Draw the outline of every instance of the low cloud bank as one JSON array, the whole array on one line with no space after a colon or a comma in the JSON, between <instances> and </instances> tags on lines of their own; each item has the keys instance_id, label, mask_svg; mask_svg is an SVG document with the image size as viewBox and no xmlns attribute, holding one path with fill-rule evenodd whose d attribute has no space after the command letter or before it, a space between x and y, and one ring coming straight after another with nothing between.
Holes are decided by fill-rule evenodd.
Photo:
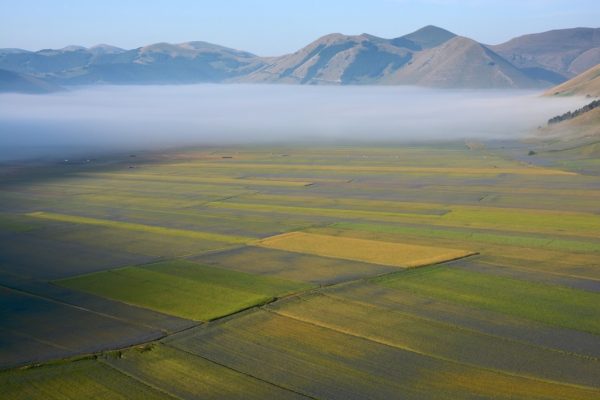
<instances>
[{"instance_id":1,"label":"low cloud bank","mask_svg":"<svg viewBox=\"0 0 600 400\"><path fill-rule=\"evenodd\" d=\"M276 142L326 142L347 140L373 142L382 141L398 141L453 140L467 138L492 139L506 139L522 137L552 117L583 105L586 99L574 98L540 98L537 93L525 91L471 91L435 90L410 87L323 87L280 85L189 85L185 86L98 86L47 95L0 94L0 160L39 157L64 157L92 152L140 150L187 145Z\"/></svg>"}]
</instances>

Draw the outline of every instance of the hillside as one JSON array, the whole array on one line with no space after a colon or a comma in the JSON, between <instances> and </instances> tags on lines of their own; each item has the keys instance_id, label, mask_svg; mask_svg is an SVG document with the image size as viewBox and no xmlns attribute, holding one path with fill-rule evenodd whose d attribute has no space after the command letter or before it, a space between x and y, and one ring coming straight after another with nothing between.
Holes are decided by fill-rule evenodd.
<instances>
[{"instance_id":1,"label":"hillside","mask_svg":"<svg viewBox=\"0 0 600 400\"><path fill-rule=\"evenodd\" d=\"M545 95L549 96L554 95L558 95L562 96L567 95L578 95L594 97L600 97L600 63L581 74L570 80L547 91Z\"/></svg>"},{"instance_id":2,"label":"hillside","mask_svg":"<svg viewBox=\"0 0 600 400\"><path fill-rule=\"evenodd\" d=\"M569 29L554 30L546 32L521 36L504 43L489 47L508 61L534 78L546 80L557 84L573 77L600 63L600 28L575 28Z\"/></svg>"},{"instance_id":3,"label":"hillside","mask_svg":"<svg viewBox=\"0 0 600 400\"><path fill-rule=\"evenodd\" d=\"M295 53L274 59L272 63L242 79L243 82L270 82L312 84L333 84L374 83L383 76L407 63L412 57L412 51L406 48L394 46L387 40L366 34L355 36L350 36L339 34L330 34L319 39Z\"/></svg>"},{"instance_id":4,"label":"hillside","mask_svg":"<svg viewBox=\"0 0 600 400\"><path fill-rule=\"evenodd\" d=\"M543 83L529 77L486 47L470 39L461 37L442 29L430 26L407 35L389 40L366 34L355 36L332 34L321 38L295 53L275 59L268 65L240 80L244 82L269 82L315 84L392 84L415 85L446 88L522 88L543 87Z\"/></svg>"},{"instance_id":5,"label":"hillside","mask_svg":"<svg viewBox=\"0 0 600 400\"><path fill-rule=\"evenodd\" d=\"M43 81L25 74L21 74L11 71L0 69L0 93L46 93L62 90L61 88L55 85Z\"/></svg>"},{"instance_id":6,"label":"hillside","mask_svg":"<svg viewBox=\"0 0 600 400\"><path fill-rule=\"evenodd\" d=\"M529 88L542 87L543 83L530 78L498 55L486 47L470 39L462 37L455 37L440 46L432 48L416 54L413 60L404 68L398 70L386 77L383 83L394 84L415 84L423 86L451 88Z\"/></svg>"}]
</instances>

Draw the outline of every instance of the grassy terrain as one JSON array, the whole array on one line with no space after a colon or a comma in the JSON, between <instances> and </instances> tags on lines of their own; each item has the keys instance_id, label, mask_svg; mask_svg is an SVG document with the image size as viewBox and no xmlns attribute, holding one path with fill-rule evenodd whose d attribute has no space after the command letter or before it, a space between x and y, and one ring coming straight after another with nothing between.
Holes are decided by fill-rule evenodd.
<instances>
[{"instance_id":1,"label":"grassy terrain","mask_svg":"<svg viewBox=\"0 0 600 400\"><path fill-rule=\"evenodd\" d=\"M465 365L476 366L512 374L521 374L543 380L561 381L582 385L595 386L600 378L599 362L563 353L557 353L551 350L515 340L499 340L499 336L429 319L423 316L407 314L393 308L373 305L368 299L352 300L348 298L333 297L321 295L309 295L268 307L278 314L339 332L366 339L392 347L443 360L449 360ZM520 361L521 356L529 361L525 366Z\"/></svg>"},{"instance_id":2,"label":"grassy terrain","mask_svg":"<svg viewBox=\"0 0 600 400\"><path fill-rule=\"evenodd\" d=\"M281 399L301 399L305 397L290 391L283 389L199 357L194 356L186 352L164 345L138 348L122 353L121 357L109 357L105 361L114 368L135 379L158 387L177 398L184 399L190 398L213 399L233 398L256 399L274 398Z\"/></svg>"},{"instance_id":3,"label":"grassy terrain","mask_svg":"<svg viewBox=\"0 0 600 400\"><path fill-rule=\"evenodd\" d=\"M529 236L509 234L504 234L473 230L441 229L413 226L390 225L358 223L349 223L336 223L332 225L335 228L355 230L362 230L372 232L384 232L425 237L435 239L450 239L460 241L476 242L514 246L529 248L537 248L550 249L573 252L600 252L600 243L592 241L564 239L539 236Z\"/></svg>"},{"instance_id":4,"label":"grassy terrain","mask_svg":"<svg viewBox=\"0 0 600 400\"><path fill-rule=\"evenodd\" d=\"M392 346L384 342L301 320L263 311L245 314L241 317L198 329L168 340L168 345L253 375L261 379L271 379L286 387L316 398L349 399L372 398L395 398L400 392L405 399L471 399L492 397L501 399L528 398L582 399L599 397L597 390L581 385L560 384L521 375L506 374L498 371L459 363ZM448 379L452 376L475 377L481 380L468 381L461 378L461 384L455 385Z\"/></svg>"},{"instance_id":5,"label":"grassy terrain","mask_svg":"<svg viewBox=\"0 0 600 400\"><path fill-rule=\"evenodd\" d=\"M155 398L484 399L600 399L600 298L600 170L593 146L528 156L529 144L504 143L442 143L414 146L295 146L209 147L86 162L0 168L0 367L0 398ZM440 262L473 253L479 254L448 263L404 271L404 267ZM84 360L69 359L37 368L14 368L84 355Z\"/></svg>"},{"instance_id":6,"label":"grassy terrain","mask_svg":"<svg viewBox=\"0 0 600 400\"><path fill-rule=\"evenodd\" d=\"M80 290L173 315L194 320L206 321L236 312L243 309L270 301L276 296L308 288L308 285L269 277L262 277L238 272L223 270L183 261L172 261L140 267L130 267L71 278L59 281L57 284L73 289Z\"/></svg>"},{"instance_id":7,"label":"grassy terrain","mask_svg":"<svg viewBox=\"0 0 600 400\"><path fill-rule=\"evenodd\" d=\"M467 306L483 308L558 326L600 334L600 319L597 318L600 313L600 293L593 293L566 288L534 283L452 268L431 267L408 272L398 275L390 275L376 280L377 283L400 290L414 291L426 296L460 303Z\"/></svg>"},{"instance_id":8,"label":"grassy terrain","mask_svg":"<svg viewBox=\"0 0 600 400\"><path fill-rule=\"evenodd\" d=\"M410 245L399 243L330 236L299 232L293 232L268 238L259 242L259 246L287 251L312 254L323 256L371 263L376 264L400 267L413 267L439 263L445 261L461 258L474 253L468 251L426 246Z\"/></svg>"},{"instance_id":9,"label":"grassy terrain","mask_svg":"<svg viewBox=\"0 0 600 400\"><path fill-rule=\"evenodd\" d=\"M169 396L142 383L130 379L125 375L116 371L110 367L91 360L84 360L75 362L36 368L29 370L19 370L4 372L0 372L0 386L2 390L2 398L9 400L50 399L55 400L73 399L87 399L174 399Z\"/></svg>"}]
</instances>

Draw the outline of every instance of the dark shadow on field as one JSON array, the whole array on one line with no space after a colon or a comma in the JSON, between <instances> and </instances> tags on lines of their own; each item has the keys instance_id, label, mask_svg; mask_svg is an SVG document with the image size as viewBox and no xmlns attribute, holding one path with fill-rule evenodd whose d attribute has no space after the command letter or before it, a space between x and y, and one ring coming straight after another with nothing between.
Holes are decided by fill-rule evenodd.
<instances>
[{"instance_id":1,"label":"dark shadow on field","mask_svg":"<svg viewBox=\"0 0 600 400\"><path fill-rule=\"evenodd\" d=\"M47 282L18 277L0 269L0 319L3 323L0 327L0 369L15 367L129 346L161 338L167 334L194 326L194 322L57 286Z\"/></svg>"},{"instance_id":2,"label":"dark shadow on field","mask_svg":"<svg viewBox=\"0 0 600 400\"><path fill-rule=\"evenodd\" d=\"M25 234L15 233L11 234L0 234L0 269L19 276L40 279L57 279L65 277L104 270L108 268L140 263L150 261L152 257L115 250L109 252L100 248L74 243L63 242L47 238L40 238Z\"/></svg>"}]
</instances>

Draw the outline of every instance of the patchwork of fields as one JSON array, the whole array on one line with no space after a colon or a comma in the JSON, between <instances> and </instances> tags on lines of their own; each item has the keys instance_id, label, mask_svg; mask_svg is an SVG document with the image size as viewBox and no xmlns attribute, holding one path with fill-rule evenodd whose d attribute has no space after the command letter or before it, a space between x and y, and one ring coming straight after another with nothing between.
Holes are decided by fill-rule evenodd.
<instances>
[{"instance_id":1,"label":"patchwork of fields","mask_svg":"<svg viewBox=\"0 0 600 400\"><path fill-rule=\"evenodd\" d=\"M449 143L437 145L370 147L207 148L86 163L0 169L0 387L3 399L157 398L173 399L270 398L357 399L600 399L600 175L517 162L509 153Z\"/></svg>"}]
</instances>

